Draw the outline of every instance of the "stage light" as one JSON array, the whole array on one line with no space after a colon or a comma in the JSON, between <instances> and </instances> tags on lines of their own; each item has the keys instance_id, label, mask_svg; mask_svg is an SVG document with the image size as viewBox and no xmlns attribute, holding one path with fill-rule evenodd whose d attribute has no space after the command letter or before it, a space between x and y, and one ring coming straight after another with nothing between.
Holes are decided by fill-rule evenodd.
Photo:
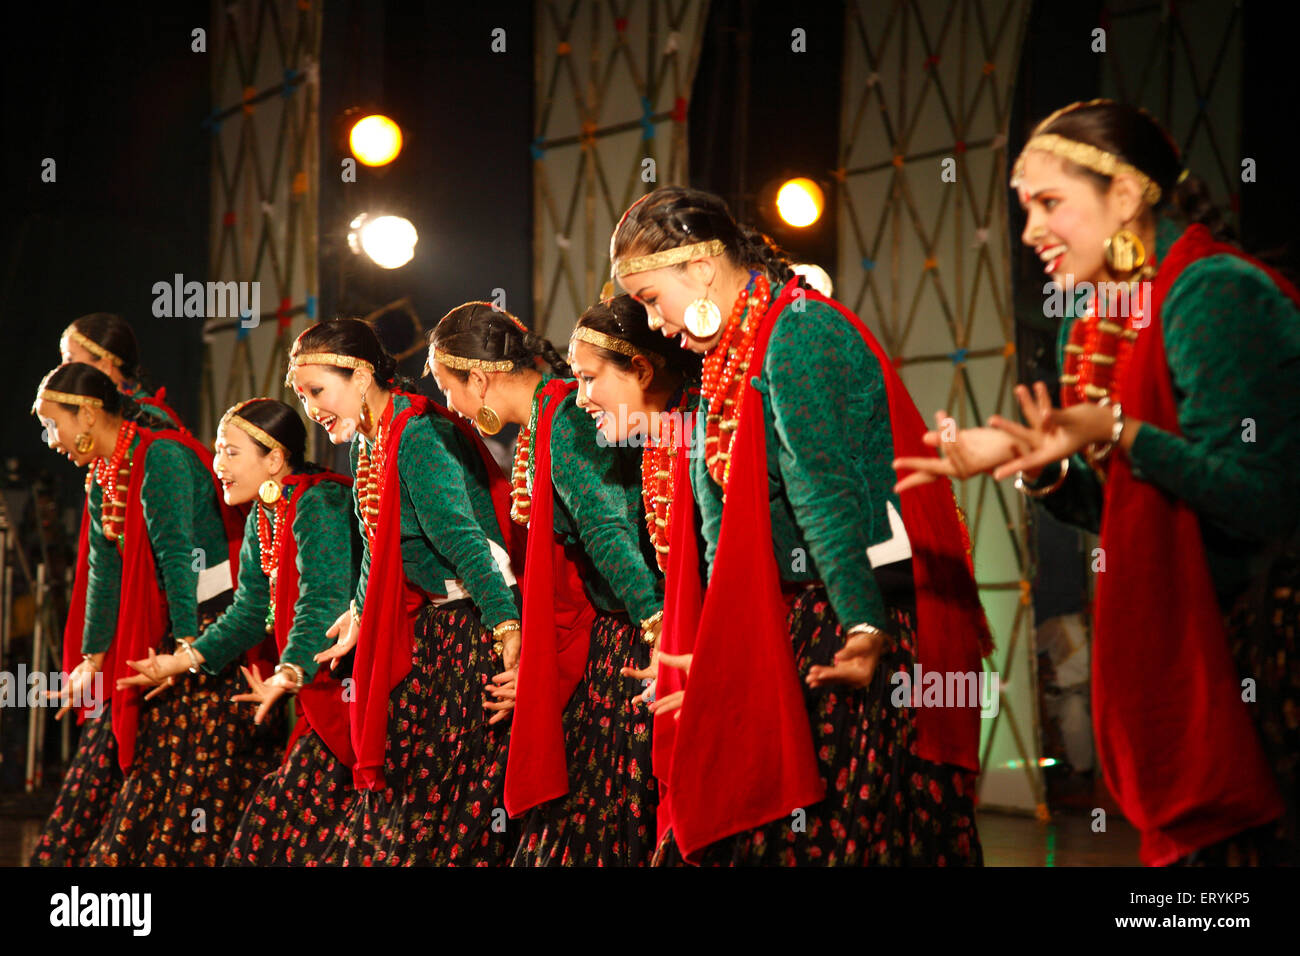
<instances>
[{"instance_id":1,"label":"stage light","mask_svg":"<svg viewBox=\"0 0 1300 956\"><path fill-rule=\"evenodd\" d=\"M414 225L405 218L388 215L374 217L363 213L351 222L348 237L348 245L356 255L363 253L379 266L386 269L396 269L406 264L412 259L418 236Z\"/></svg>"},{"instance_id":2,"label":"stage light","mask_svg":"<svg viewBox=\"0 0 1300 956\"><path fill-rule=\"evenodd\" d=\"M781 217L787 224L799 228L810 226L820 218L824 207L824 196L820 186L812 180L804 177L799 177L785 181L777 191L776 202L777 209Z\"/></svg>"},{"instance_id":3,"label":"stage light","mask_svg":"<svg viewBox=\"0 0 1300 956\"><path fill-rule=\"evenodd\" d=\"M349 146L354 157L363 164L373 167L386 165L396 158L402 147L402 133L400 127L389 117L379 114L374 114L363 117L353 125L349 134Z\"/></svg>"},{"instance_id":4,"label":"stage light","mask_svg":"<svg viewBox=\"0 0 1300 956\"><path fill-rule=\"evenodd\" d=\"M832 281L828 273L821 267L815 264L801 263L793 266L793 271L797 274L802 275L811 287L828 298L832 298L833 286Z\"/></svg>"}]
</instances>

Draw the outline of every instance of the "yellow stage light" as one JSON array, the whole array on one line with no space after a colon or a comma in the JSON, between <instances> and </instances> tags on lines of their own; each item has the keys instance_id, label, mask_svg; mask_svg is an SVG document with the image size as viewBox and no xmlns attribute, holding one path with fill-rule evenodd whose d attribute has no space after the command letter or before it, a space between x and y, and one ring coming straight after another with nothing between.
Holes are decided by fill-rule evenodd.
<instances>
[{"instance_id":1,"label":"yellow stage light","mask_svg":"<svg viewBox=\"0 0 1300 956\"><path fill-rule=\"evenodd\" d=\"M396 158L402 147L402 133L400 127L389 117L378 114L374 114L362 118L352 126L349 136L349 144L352 153L358 161L365 165L374 167L386 165Z\"/></svg>"},{"instance_id":2,"label":"yellow stage light","mask_svg":"<svg viewBox=\"0 0 1300 956\"><path fill-rule=\"evenodd\" d=\"M813 180L803 177L787 180L777 191L776 205L781 218L789 225L800 228L810 226L819 219L824 207L824 196L820 187Z\"/></svg>"}]
</instances>

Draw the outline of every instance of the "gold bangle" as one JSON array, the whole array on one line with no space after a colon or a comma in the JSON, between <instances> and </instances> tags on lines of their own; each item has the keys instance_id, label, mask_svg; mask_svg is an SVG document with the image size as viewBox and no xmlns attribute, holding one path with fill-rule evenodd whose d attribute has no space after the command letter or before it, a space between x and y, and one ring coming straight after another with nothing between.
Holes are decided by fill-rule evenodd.
<instances>
[{"instance_id":1,"label":"gold bangle","mask_svg":"<svg viewBox=\"0 0 1300 956\"><path fill-rule=\"evenodd\" d=\"M1063 485L1069 470L1069 457L1061 460L1060 474L1057 479L1049 486L1037 489L1030 487L1022 472L1018 472L1014 484L1015 489L1030 498L1042 498L1056 491Z\"/></svg>"},{"instance_id":2,"label":"gold bangle","mask_svg":"<svg viewBox=\"0 0 1300 956\"><path fill-rule=\"evenodd\" d=\"M659 638L662 629L663 617L663 611L661 610L640 622L643 642L653 647Z\"/></svg>"},{"instance_id":3,"label":"gold bangle","mask_svg":"<svg viewBox=\"0 0 1300 956\"><path fill-rule=\"evenodd\" d=\"M493 637L499 640L505 632L513 631L517 631L521 629L520 621L516 619L512 619L501 622L492 629Z\"/></svg>"},{"instance_id":4,"label":"gold bangle","mask_svg":"<svg viewBox=\"0 0 1300 956\"><path fill-rule=\"evenodd\" d=\"M302 689L305 684L305 673L302 667L296 664L289 662L279 662L275 668L274 673L288 672L292 674L297 685L289 691L292 694L296 694Z\"/></svg>"}]
</instances>

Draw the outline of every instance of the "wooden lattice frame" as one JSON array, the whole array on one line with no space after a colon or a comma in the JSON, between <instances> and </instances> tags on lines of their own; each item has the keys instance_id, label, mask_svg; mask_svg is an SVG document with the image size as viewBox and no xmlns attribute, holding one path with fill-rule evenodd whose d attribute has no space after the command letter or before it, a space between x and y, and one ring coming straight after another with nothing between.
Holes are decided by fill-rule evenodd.
<instances>
[{"instance_id":1,"label":"wooden lattice frame","mask_svg":"<svg viewBox=\"0 0 1300 956\"><path fill-rule=\"evenodd\" d=\"M203 422L210 434L227 406L246 397L280 395L294 318L315 319L318 281L317 252L319 53L322 5L312 0L244 0L213 5L213 111L206 124L213 131L213 236L210 248L209 281L260 281L262 309L258 329L243 328L238 320L209 318L204 329ZM279 109L268 163L258 121L268 112ZM233 348L219 373L215 347L222 337L233 337ZM274 321L274 336L254 333ZM233 137L233 159L227 154Z\"/></svg>"},{"instance_id":2,"label":"wooden lattice frame","mask_svg":"<svg viewBox=\"0 0 1300 956\"><path fill-rule=\"evenodd\" d=\"M850 0L846 10L844 107L839 169L840 241L837 294L872 326L915 395L918 374L951 368L946 405L959 427L982 423L993 412L1013 416L1016 373L1006 198L1005 147L1016 69L1029 11L1028 0L893 1L874 36L861 0ZM979 577L980 592L1015 590L1020 595L1008 632L994 635L1001 647L1001 680L1011 679L1013 661L1026 672L1020 679L1033 683L1032 555L1027 543L1024 505L1014 493L985 477L956 487L960 503L969 517L977 566L986 534L1006 535L1015 566L992 578ZM1040 816L1046 812L1039 749L1036 699L1030 695L1032 713L1019 718L1005 697L982 750L984 767L998 731L1009 732ZM932 221L925 221L917 193L921 178L937 179L941 159L955 160L956 188L942 189ZM945 128L941 145L914 147L930 96L936 98ZM861 162L869 109L879 110L880 136L887 140L889 156ZM887 175L887 197L875 222L868 222L861 208L867 183ZM952 349L914 349L919 323L940 322ZM972 348L979 315L991 315L999 345ZM897 54L897 75L881 76L883 53L891 43ZM910 242L920 246L920 269L908 269L901 250ZM992 503L1001 525L982 533L984 509ZM926 290L937 300L937 314L922 315L920 306ZM972 167L972 158L981 151L992 156L983 176ZM910 91L908 72L918 66L924 77L919 91ZM865 66L866 81L856 84L851 66ZM932 140L939 121L932 118L924 131ZM968 258L974 248L973 275L968 276ZM887 256L889 272L877 267Z\"/></svg>"},{"instance_id":3,"label":"wooden lattice frame","mask_svg":"<svg viewBox=\"0 0 1300 956\"><path fill-rule=\"evenodd\" d=\"M578 315L597 298L609 272L608 240L622 210L657 184L687 182L687 107L707 14L708 0L608 0L599 2L537 0L536 67L537 120L531 149L535 174L533 325L541 334L566 335ZM610 167L616 141L627 151L627 134L640 130L643 143L625 169ZM641 180L641 159L656 160L656 180L647 184ZM569 175L562 165L578 151L576 175ZM572 108L573 117L556 117L560 107ZM586 70L578 61L580 43L586 54ZM666 157L659 155L663 138L668 140Z\"/></svg>"}]
</instances>

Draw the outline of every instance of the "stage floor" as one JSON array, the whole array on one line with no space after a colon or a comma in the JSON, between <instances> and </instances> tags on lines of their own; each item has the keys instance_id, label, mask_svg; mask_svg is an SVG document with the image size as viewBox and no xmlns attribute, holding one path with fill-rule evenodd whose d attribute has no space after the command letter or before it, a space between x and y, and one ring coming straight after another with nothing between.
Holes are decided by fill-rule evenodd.
<instances>
[{"instance_id":1,"label":"stage floor","mask_svg":"<svg viewBox=\"0 0 1300 956\"><path fill-rule=\"evenodd\" d=\"M1075 811L1058 812L1047 824L1031 818L988 811L977 814L978 826L987 866L1043 867L1050 866L1138 866L1138 835L1126 821L1111 814L1106 833L1093 833L1088 815ZM20 866L27 859L37 838L42 818L0 815L0 866Z\"/></svg>"}]
</instances>

